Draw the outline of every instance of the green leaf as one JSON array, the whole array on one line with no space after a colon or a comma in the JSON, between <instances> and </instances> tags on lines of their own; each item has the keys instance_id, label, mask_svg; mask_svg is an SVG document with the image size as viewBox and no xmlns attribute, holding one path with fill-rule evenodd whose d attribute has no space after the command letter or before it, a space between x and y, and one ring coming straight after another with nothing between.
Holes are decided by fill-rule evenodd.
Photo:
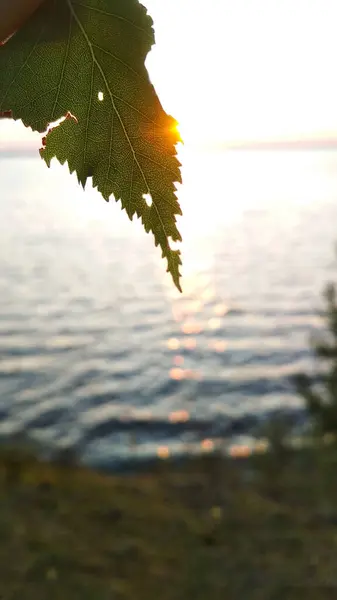
<instances>
[{"instance_id":1,"label":"green leaf","mask_svg":"<svg viewBox=\"0 0 337 600\"><path fill-rule=\"evenodd\" d=\"M176 215L182 213L176 196L176 182L181 182L180 164L177 159L175 145L180 139L176 127L176 121L164 111L149 78L145 65L145 59L154 42L152 21L144 7L136 0L47 0L22 29L13 36L0 50L0 111L11 110L14 119L22 119L24 124L39 132L46 132L50 124L66 116L61 123L51 129L43 140L41 155L49 166L54 156L63 164L68 161L70 173L76 171L79 181L84 187L89 176L107 201L113 193L116 200L120 200L130 219L135 215L142 220L145 230L153 233L156 245L160 246L176 286L180 289L180 251L170 249L170 241L180 241L181 237L176 225ZM153 200L150 206L144 196Z\"/></svg>"}]
</instances>

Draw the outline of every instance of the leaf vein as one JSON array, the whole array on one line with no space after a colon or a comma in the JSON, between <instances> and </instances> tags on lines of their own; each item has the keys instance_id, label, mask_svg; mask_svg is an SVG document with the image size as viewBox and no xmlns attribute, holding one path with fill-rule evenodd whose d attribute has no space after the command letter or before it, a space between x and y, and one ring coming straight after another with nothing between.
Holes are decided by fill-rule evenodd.
<instances>
[{"instance_id":1,"label":"leaf vein","mask_svg":"<svg viewBox=\"0 0 337 600\"><path fill-rule=\"evenodd\" d=\"M112 97L116 100L120 101L121 102L136 112L141 116L147 121L150 123L151 123L156 126L157 125L155 121L151 119L134 106L129 103L124 99L114 94L112 94ZM116 108L116 112L118 112L117 110Z\"/></svg>"},{"instance_id":2,"label":"leaf vein","mask_svg":"<svg viewBox=\"0 0 337 600\"><path fill-rule=\"evenodd\" d=\"M111 161L113 144L114 123L114 113L112 113L111 125L110 130L110 136L109 151L109 155L108 168L106 176L106 181L108 181L110 176L111 165Z\"/></svg>"},{"instance_id":3,"label":"leaf vein","mask_svg":"<svg viewBox=\"0 0 337 600\"><path fill-rule=\"evenodd\" d=\"M64 60L63 60L61 72L60 77L57 88L57 92L54 103L52 111L52 121L54 120L55 116L55 111L58 101L61 88L63 82L66 65L68 59L70 46L73 16L70 13L69 26L69 31L66 50L64 54Z\"/></svg>"},{"instance_id":4,"label":"leaf vein","mask_svg":"<svg viewBox=\"0 0 337 600\"><path fill-rule=\"evenodd\" d=\"M56 86L52 88L39 95L34 98L29 100L26 104L18 106L17 110L19 112L23 110L29 106L36 103L36 102L49 94L53 92L57 89L57 86Z\"/></svg>"},{"instance_id":5,"label":"leaf vein","mask_svg":"<svg viewBox=\"0 0 337 600\"><path fill-rule=\"evenodd\" d=\"M4 107L3 103L5 99L8 95L10 90L17 79L20 75L23 70L28 63L29 60L32 55L37 47L39 43L45 28L45 27L44 23L41 28L41 30L33 46L33 47L26 58L18 71L13 78L11 82L7 88L5 94L2 99L0 103L0 107L2 106Z\"/></svg>"},{"instance_id":6,"label":"leaf vein","mask_svg":"<svg viewBox=\"0 0 337 600\"><path fill-rule=\"evenodd\" d=\"M123 65L129 70L138 76L140 76L140 74L138 72L125 62L116 55L113 53L103 48L96 44L92 44L92 46L105 54L106 54L114 59Z\"/></svg>"},{"instance_id":7,"label":"leaf vein","mask_svg":"<svg viewBox=\"0 0 337 600\"><path fill-rule=\"evenodd\" d=\"M132 203L132 197L133 187L133 183L134 167L135 161L132 162L131 175L130 187L129 194L129 208L131 207Z\"/></svg>"},{"instance_id":8,"label":"leaf vein","mask_svg":"<svg viewBox=\"0 0 337 600\"><path fill-rule=\"evenodd\" d=\"M179 182L179 173L176 172L169 168L152 158L148 156L141 153L139 153L139 156L151 162L162 169L170 173L175 179L175 180Z\"/></svg>"},{"instance_id":9,"label":"leaf vein","mask_svg":"<svg viewBox=\"0 0 337 600\"><path fill-rule=\"evenodd\" d=\"M81 7L90 11L94 12L123 21L130 25L132 27L141 31L152 41L152 35L151 35L143 28L137 25L128 19L120 15L108 12L98 9L94 7L90 7L79 2L77 2L73 1L73 4Z\"/></svg>"},{"instance_id":10,"label":"leaf vein","mask_svg":"<svg viewBox=\"0 0 337 600\"><path fill-rule=\"evenodd\" d=\"M91 75L90 88L89 95L88 108L85 129L85 137L83 147L83 169L85 172L85 165L87 152L88 138L89 127L90 117L92 105L93 83L94 77L94 71L95 65L93 60L92 62Z\"/></svg>"}]
</instances>

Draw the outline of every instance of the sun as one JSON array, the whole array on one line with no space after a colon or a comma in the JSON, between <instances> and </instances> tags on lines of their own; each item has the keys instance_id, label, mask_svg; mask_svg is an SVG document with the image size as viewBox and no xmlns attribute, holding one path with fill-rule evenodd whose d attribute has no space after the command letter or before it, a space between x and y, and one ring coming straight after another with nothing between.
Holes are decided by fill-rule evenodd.
<instances>
[{"instance_id":1,"label":"sun","mask_svg":"<svg viewBox=\"0 0 337 600\"><path fill-rule=\"evenodd\" d=\"M183 110L181 116L179 114L178 120L175 126L176 131L180 137L180 141L184 144L189 145L201 145L205 144L216 137L216 129L217 131L216 123L212 123L211 119L207 119L203 121L198 118L197 115L193 115L186 110Z\"/></svg>"},{"instance_id":2,"label":"sun","mask_svg":"<svg viewBox=\"0 0 337 600\"><path fill-rule=\"evenodd\" d=\"M176 122L173 127L173 130L177 132L179 136L182 140L183 141L182 137L181 124L178 122Z\"/></svg>"},{"instance_id":3,"label":"sun","mask_svg":"<svg viewBox=\"0 0 337 600\"><path fill-rule=\"evenodd\" d=\"M195 127L190 125L185 119L177 121L174 127L175 132L177 133L180 139L179 141L184 144L187 143L187 144L195 142L200 139L198 135L195 135Z\"/></svg>"},{"instance_id":4,"label":"sun","mask_svg":"<svg viewBox=\"0 0 337 600\"><path fill-rule=\"evenodd\" d=\"M184 140L181 132L181 128L180 124L177 120L173 119L174 122L173 123L170 128L170 133L172 134L175 139L175 143L184 143Z\"/></svg>"}]
</instances>

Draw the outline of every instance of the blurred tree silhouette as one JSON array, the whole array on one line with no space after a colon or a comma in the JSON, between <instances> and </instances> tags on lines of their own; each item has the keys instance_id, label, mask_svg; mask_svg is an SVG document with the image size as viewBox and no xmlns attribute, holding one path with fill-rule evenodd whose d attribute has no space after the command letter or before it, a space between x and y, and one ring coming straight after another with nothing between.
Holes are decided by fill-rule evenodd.
<instances>
[{"instance_id":1,"label":"blurred tree silhouette","mask_svg":"<svg viewBox=\"0 0 337 600\"><path fill-rule=\"evenodd\" d=\"M312 375L301 373L297 374L294 378L294 382L298 393L304 398L309 415L311 419L314 432L321 436L327 434L337 435L337 301L336 286L332 283L328 283L323 294L326 304L326 308L323 314L327 326L327 330L324 336L320 339L313 342L313 350L321 368L319 370L319 382L315 383Z\"/></svg>"}]
</instances>

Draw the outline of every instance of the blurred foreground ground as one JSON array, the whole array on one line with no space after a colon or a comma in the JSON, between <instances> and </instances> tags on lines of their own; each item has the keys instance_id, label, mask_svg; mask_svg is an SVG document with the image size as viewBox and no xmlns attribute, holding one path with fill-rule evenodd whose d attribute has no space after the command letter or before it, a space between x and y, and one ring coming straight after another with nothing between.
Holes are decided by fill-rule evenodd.
<instances>
[{"instance_id":1,"label":"blurred foreground ground","mask_svg":"<svg viewBox=\"0 0 337 600\"><path fill-rule=\"evenodd\" d=\"M179 466L164 462L145 473L126 476L106 476L77 467L45 464L20 451L0 450L0 600L109 600L171 600L316 599L337 597L337 488L336 477L337 451L331 447L285 452L280 455L262 455L247 459L228 459L211 456L189 460Z\"/></svg>"}]
</instances>

